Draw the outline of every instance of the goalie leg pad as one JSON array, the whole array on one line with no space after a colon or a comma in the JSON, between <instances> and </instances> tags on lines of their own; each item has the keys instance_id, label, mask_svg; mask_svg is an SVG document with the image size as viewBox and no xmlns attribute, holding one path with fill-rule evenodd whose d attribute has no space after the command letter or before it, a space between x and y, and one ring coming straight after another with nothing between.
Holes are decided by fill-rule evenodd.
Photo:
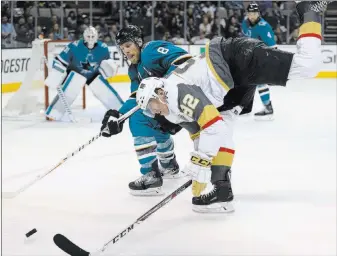
<instances>
[{"instance_id":1,"label":"goalie leg pad","mask_svg":"<svg viewBox=\"0 0 337 256\"><path fill-rule=\"evenodd\" d=\"M118 70L119 66L111 59L107 59L109 60L103 60L100 65L99 70L99 71L104 78L107 79L114 76L118 73Z\"/></svg>"},{"instance_id":2,"label":"goalie leg pad","mask_svg":"<svg viewBox=\"0 0 337 256\"><path fill-rule=\"evenodd\" d=\"M64 80L67 76L67 71L66 67L64 67L62 63L56 60L53 60L52 68L51 69L46 80L45 81L45 85L46 85L50 88L55 88L61 85Z\"/></svg>"},{"instance_id":3,"label":"goalie leg pad","mask_svg":"<svg viewBox=\"0 0 337 256\"><path fill-rule=\"evenodd\" d=\"M87 79L83 76L73 71L71 71L62 86L62 90L64 93L65 98L69 106L71 106L71 105L79 94L81 90L86 82ZM58 95L56 95L52 102L49 106L46 111L46 116L51 119L54 120L59 120L62 118L66 111L65 107Z\"/></svg>"},{"instance_id":4,"label":"goalie leg pad","mask_svg":"<svg viewBox=\"0 0 337 256\"><path fill-rule=\"evenodd\" d=\"M122 105L124 103L122 99L114 88L104 79L102 75L98 75L89 85L89 87L97 99L101 101L104 106L108 109L119 109Z\"/></svg>"}]
</instances>

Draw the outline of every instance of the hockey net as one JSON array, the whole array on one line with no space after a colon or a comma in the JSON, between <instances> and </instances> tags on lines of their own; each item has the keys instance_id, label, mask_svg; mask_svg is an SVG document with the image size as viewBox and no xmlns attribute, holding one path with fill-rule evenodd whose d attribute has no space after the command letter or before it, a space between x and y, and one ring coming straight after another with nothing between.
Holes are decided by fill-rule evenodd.
<instances>
[{"instance_id":1,"label":"hockey net","mask_svg":"<svg viewBox=\"0 0 337 256\"><path fill-rule=\"evenodd\" d=\"M43 39L45 40L35 39L32 44L32 55L28 69L24 79L19 89L11 96L3 110L3 118L16 119L14 118L23 119L45 119L44 112L47 108L52 100L57 94L56 89L51 89L43 84L48 75L48 69L51 67L52 61L71 41L67 40L55 40ZM72 108L80 108L85 109L86 105L85 91L85 87L83 87L82 95L74 102Z\"/></svg>"}]
</instances>

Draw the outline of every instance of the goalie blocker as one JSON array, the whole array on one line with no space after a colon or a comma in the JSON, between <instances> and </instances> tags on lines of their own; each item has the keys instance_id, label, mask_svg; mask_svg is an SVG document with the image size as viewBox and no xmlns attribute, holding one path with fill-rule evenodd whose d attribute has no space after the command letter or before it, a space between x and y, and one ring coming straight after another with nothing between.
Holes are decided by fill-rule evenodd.
<instances>
[{"instance_id":1,"label":"goalie blocker","mask_svg":"<svg viewBox=\"0 0 337 256\"><path fill-rule=\"evenodd\" d=\"M67 104L70 107L82 90L87 81L86 77L72 70L67 77L67 71L63 64L57 60L54 60L51 71L45 82L48 87L53 88L61 87ZM118 66L111 60L103 60L99 68L99 73L96 77L88 86L91 90L94 96L108 109L115 109L120 107L123 103L123 101L115 89L110 85L106 79L117 74ZM47 109L45 113L48 118L52 120L61 120L66 111L66 107L67 107L57 94Z\"/></svg>"}]
</instances>

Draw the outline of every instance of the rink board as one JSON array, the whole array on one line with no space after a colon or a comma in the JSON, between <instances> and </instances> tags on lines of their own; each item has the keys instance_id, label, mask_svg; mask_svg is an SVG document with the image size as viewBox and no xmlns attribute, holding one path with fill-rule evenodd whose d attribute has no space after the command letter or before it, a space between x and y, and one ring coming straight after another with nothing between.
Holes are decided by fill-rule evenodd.
<instances>
[{"instance_id":1,"label":"rink board","mask_svg":"<svg viewBox=\"0 0 337 256\"><path fill-rule=\"evenodd\" d=\"M32 50L30 49L4 49L2 52L1 66L2 80L2 92L12 92L17 90L20 86L22 81L23 81L29 66ZM336 45L322 45L322 56L323 54L321 69L316 78L337 78L336 59L337 50L336 49ZM128 66L126 62L120 55L115 46L109 47L111 58L115 60L120 66L119 73L108 81L112 83L130 82L127 72ZM179 45L193 55L202 53L206 49L201 45ZM292 52L296 51L296 45L280 45L279 49ZM43 79L42 72L38 72L35 75L36 84L42 86L43 84Z\"/></svg>"}]
</instances>

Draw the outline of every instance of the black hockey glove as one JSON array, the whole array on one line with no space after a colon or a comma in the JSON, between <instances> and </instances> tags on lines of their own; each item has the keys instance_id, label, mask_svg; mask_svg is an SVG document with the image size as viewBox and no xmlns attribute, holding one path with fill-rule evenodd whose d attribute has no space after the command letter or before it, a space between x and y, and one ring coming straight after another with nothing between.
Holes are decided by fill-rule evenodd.
<instances>
[{"instance_id":1,"label":"black hockey glove","mask_svg":"<svg viewBox=\"0 0 337 256\"><path fill-rule=\"evenodd\" d=\"M123 121L119 123L118 120L118 119L121 115L121 113L116 110L113 110L111 109L107 111L102 121L102 125L100 131L101 129L102 136L106 137L110 137L113 135L115 135L121 132L123 128L123 125L124 121Z\"/></svg>"},{"instance_id":2,"label":"black hockey glove","mask_svg":"<svg viewBox=\"0 0 337 256\"><path fill-rule=\"evenodd\" d=\"M164 116L156 114L154 118L159 124L160 126L159 128L162 132L167 133L171 133L169 134L174 135L179 132L182 128L181 126L176 124L172 123L165 118Z\"/></svg>"}]
</instances>

